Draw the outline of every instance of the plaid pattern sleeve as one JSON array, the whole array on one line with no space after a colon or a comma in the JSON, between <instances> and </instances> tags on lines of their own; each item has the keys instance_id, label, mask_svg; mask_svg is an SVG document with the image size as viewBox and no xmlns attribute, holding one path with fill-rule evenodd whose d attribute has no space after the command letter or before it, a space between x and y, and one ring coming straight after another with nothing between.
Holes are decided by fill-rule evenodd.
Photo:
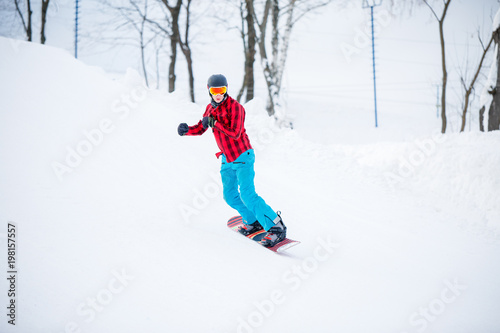
<instances>
[{"instance_id":1,"label":"plaid pattern sleeve","mask_svg":"<svg viewBox=\"0 0 500 333\"><path fill-rule=\"evenodd\" d=\"M203 128L202 121L200 120L197 124L193 126L189 126L189 131L184 135L190 136L194 136L201 135L207 130Z\"/></svg>"}]
</instances>

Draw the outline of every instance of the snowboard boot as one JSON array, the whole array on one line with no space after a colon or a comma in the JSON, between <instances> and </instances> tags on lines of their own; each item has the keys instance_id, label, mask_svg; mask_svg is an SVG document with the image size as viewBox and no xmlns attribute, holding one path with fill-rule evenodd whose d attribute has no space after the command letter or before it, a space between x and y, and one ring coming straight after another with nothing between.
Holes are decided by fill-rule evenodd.
<instances>
[{"instance_id":1,"label":"snowboard boot","mask_svg":"<svg viewBox=\"0 0 500 333\"><path fill-rule=\"evenodd\" d=\"M279 221L277 222L275 226L271 227L268 231L266 235L260 242L263 246L268 247L272 247L282 241L286 238L286 231L287 229L282 220L280 214L280 212L278 212Z\"/></svg>"},{"instance_id":2,"label":"snowboard boot","mask_svg":"<svg viewBox=\"0 0 500 333\"><path fill-rule=\"evenodd\" d=\"M245 236L247 236L254 233L264 229L263 228L262 225L257 221L253 222L255 223L249 224L245 224L238 229L238 233L239 232Z\"/></svg>"}]
</instances>

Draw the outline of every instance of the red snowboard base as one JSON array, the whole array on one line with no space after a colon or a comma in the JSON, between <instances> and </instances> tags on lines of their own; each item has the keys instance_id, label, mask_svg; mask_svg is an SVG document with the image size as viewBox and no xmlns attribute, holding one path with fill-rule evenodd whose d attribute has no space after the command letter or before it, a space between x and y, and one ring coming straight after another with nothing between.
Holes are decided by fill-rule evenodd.
<instances>
[{"instance_id":1,"label":"red snowboard base","mask_svg":"<svg viewBox=\"0 0 500 333\"><path fill-rule=\"evenodd\" d=\"M301 242L293 240L286 238L284 240L272 247L265 247L274 252L278 253L283 251L300 243ZM227 225L229 228L239 233L238 231L239 227L243 225L242 216L236 216L228 220ZM261 230L247 236L246 237L251 239L259 244L262 239L266 234L266 230Z\"/></svg>"}]
</instances>

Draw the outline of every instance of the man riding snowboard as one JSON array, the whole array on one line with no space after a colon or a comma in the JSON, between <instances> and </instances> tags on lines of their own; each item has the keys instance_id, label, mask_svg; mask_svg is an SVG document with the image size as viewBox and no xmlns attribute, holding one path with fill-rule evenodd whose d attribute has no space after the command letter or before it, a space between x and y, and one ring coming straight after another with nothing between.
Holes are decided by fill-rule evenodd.
<instances>
[{"instance_id":1,"label":"man riding snowboard","mask_svg":"<svg viewBox=\"0 0 500 333\"><path fill-rule=\"evenodd\" d=\"M209 77L207 85L211 102L207 106L202 119L195 126L189 126L185 123L181 123L178 127L178 134L190 136L202 135L210 126L214 135L217 144L221 152L217 153L217 157L222 156L222 162L220 171L223 185L223 195L227 204L239 212L243 219L244 225L238 231L244 235L248 235L263 229L267 232L266 236L261 240L261 244L270 248L286 238L286 228L278 211L277 213L256 193L254 183L255 173L254 169L255 155L244 126L245 112L244 107L227 94L228 81L221 73Z\"/></svg>"}]
</instances>

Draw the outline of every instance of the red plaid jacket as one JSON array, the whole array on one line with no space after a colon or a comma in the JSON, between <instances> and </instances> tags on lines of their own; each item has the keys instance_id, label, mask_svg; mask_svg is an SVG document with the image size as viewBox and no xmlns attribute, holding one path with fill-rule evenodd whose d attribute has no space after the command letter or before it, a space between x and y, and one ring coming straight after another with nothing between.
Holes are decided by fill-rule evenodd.
<instances>
[{"instance_id":1,"label":"red plaid jacket","mask_svg":"<svg viewBox=\"0 0 500 333\"><path fill-rule=\"evenodd\" d=\"M221 153L225 155L227 162L231 163L237 159L242 153L252 148L244 127L245 115L245 111L242 105L229 96L216 108L209 103L202 117L211 116L215 118L216 122L213 129L213 133L217 144L221 152L216 154L218 158ZM207 130L203 128L201 119L196 125L189 127L189 131L185 134L190 136L201 135Z\"/></svg>"}]
</instances>

